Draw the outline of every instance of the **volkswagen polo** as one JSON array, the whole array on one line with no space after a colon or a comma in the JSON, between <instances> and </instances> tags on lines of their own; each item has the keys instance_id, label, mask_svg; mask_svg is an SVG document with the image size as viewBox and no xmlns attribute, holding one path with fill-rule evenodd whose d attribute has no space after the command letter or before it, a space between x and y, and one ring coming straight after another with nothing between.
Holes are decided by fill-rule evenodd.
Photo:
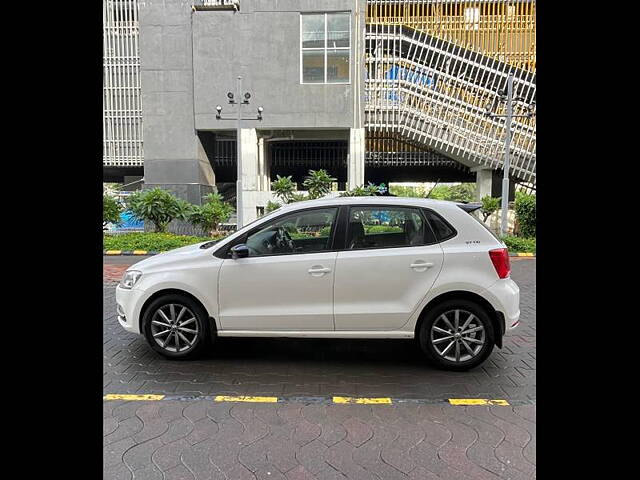
<instances>
[{"instance_id":1,"label":"volkswagen polo","mask_svg":"<svg viewBox=\"0 0 640 480\"><path fill-rule=\"evenodd\" d=\"M442 369L465 370L481 364L497 345L501 349L504 334L519 323L519 288L510 277L510 262L506 246L470 212L469 205L418 198L382 197L341 197L288 204L250 224L219 242L207 242L173 250L141 261L126 271L116 291L117 317L123 329L144 336L153 350L171 359L193 358L221 337L372 338L415 339L427 358Z\"/></svg>"}]
</instances>

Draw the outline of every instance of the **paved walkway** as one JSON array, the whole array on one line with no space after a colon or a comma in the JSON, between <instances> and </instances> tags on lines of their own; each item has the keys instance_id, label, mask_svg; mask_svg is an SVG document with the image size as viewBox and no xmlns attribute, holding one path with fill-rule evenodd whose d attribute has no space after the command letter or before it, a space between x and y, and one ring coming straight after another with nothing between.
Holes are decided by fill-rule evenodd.
<instances>
[{"instance_id":1,"label":"paved walkway","mask_svg":"<svg viewBox=\"0 0 640 480\"><path fill-rule=\"evenodd\" d=\"M535 478L535 376L536 370L535 259L513 260L513 276L521 288L522 324L482 366L464 373L438 371L425 362L412 341L241 339L220 339L214 351L195 362L170 362L154 354L141 338L124 332L115 321L114 283L105 283L104 328L104 394L165 394L166 399L155 401L104 400L104 446L105 479L156 478L212 479L273 478L382 478L450 479ZM334 404L330 398L337 396L394 398L392 405ZM449 398L482 398L506 400L509 406L452 406L445 402ZM246 403L215 401L215 395L278 396L279 403Z\"/></svg>"}]
</instances>

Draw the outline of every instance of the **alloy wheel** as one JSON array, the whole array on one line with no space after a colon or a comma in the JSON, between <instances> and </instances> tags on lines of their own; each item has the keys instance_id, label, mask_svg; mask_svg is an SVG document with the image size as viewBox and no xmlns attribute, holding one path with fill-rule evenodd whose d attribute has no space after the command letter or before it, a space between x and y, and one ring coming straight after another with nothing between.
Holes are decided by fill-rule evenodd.
<instances>
[{"instance_id":1,"label":"alloy wheel","mask_svg":"<svg viewBox=\"0 0 640 480\"><path fill-rule=\"evenodd\" d=\"M431 328L430 337L435 352L441 357L449 361L458 363L465 362L475 357L481 352L486 340L486 333L482 322L475 314L463 309L456 309L445 312L436 318Z\"/></svg>"},{"instance_id":2,"label":"alloy wheel","mask_svg":"<svg viewBox=\"0 0 640 480\"><path fill-rule=\"evenodd\" d=\"M199 329L198 322L193 312L187 307L183 305L175 303L171 303L159 307L154 313L151 320L151 334L153 338L160 347L170 352L184 352L193 347L198 337Z\"/></svg>"}]
</instances>

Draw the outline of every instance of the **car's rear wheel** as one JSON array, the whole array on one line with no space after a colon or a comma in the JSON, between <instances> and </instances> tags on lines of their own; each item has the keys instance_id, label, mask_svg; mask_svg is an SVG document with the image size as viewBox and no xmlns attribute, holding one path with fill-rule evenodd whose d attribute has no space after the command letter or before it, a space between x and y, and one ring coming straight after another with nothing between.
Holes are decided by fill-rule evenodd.
<instances>
[{"instance_id":1,"label":"car's rear wheel","mask_svg":"<svg viewBox=\"0 0 640 480\"><path fill-rule=\"evenodd\" d=\"M437 305L428 311L421 325L419 335L419 344L424 353L434 364L443 369L461 371L470 369L479 365L491 354L494 346L494 329L490 318L485 309L474 302L462 299L458 300L452 299Z\"/></svg>"},{"instance_id":2,"label":"car's rear wheel","mask_svg":"<svg viewBox=\"0 0 640 480\"><path fill-rule=\"evenodd\" d=\"M145 311L143 319L143 328L144 334L149 344L155 351L168 358L175 359L186 359L195 358L207 345L209 341L208 322L208 317L203 307L189 297L177 294L168 294L154 300Z\"/></svg>"}]
</instances>

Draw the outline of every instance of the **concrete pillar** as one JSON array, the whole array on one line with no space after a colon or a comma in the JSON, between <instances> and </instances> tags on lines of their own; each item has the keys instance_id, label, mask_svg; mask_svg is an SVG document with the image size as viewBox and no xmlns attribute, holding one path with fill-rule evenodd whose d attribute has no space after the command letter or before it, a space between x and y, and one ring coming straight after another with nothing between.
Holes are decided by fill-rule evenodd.
<instances>
[{"instance_id":1,"label":"concrete pillar","mask_svg":"<svg viewBox=\"0 0 640 480\"><path fill-rule=\"evenodd\" d=\"M489 168L477 168L470 170L476 172L476 181L475 200L480 202L483 197L492 195L492 188L493 170Z\"/></svg>"},{"instance_id":2,"label":"concrete pillar","mask_svg":"<svg viewBox=\"0 0 640 480\"><path fill-rule=\"evenodd\" d=\"M259 154L258 141L256 129L251 128L247 129L242 128L241 132L242 174L242 181L243 189L242 193L243 209L243 224L245 225L257 218L258 191L261 191L262 176L260 170L260 157L263 153Z\"/></svg>"},{"instance_id":3,"label":"concrete pillar","mask_svg":"<svg viewBox=\"0 0 640 480\"><path fill-rule=\"evenodd\" d=\"M144 148L144 168L145 188L161 187L194 204L201 204L203 196L215 190L215 175L195 129L194 112L191 16L191 4L178 0L148 0L140 4L139 14L140 30L140 73L142 86L142 105Z\"/></svg>"},{"instance_id":4,"label":"concrete pillar","mask_svg":"<svg viewBox=\"0 0 640 480\"><path fill-rule=\"evenodd\" d=\"M364 128L350 128L349 145L349 152L347 170L347 185L348 189L352 189L356 187L364 184L365 154L365 132Z\"/></svg>"}]
</instances>

